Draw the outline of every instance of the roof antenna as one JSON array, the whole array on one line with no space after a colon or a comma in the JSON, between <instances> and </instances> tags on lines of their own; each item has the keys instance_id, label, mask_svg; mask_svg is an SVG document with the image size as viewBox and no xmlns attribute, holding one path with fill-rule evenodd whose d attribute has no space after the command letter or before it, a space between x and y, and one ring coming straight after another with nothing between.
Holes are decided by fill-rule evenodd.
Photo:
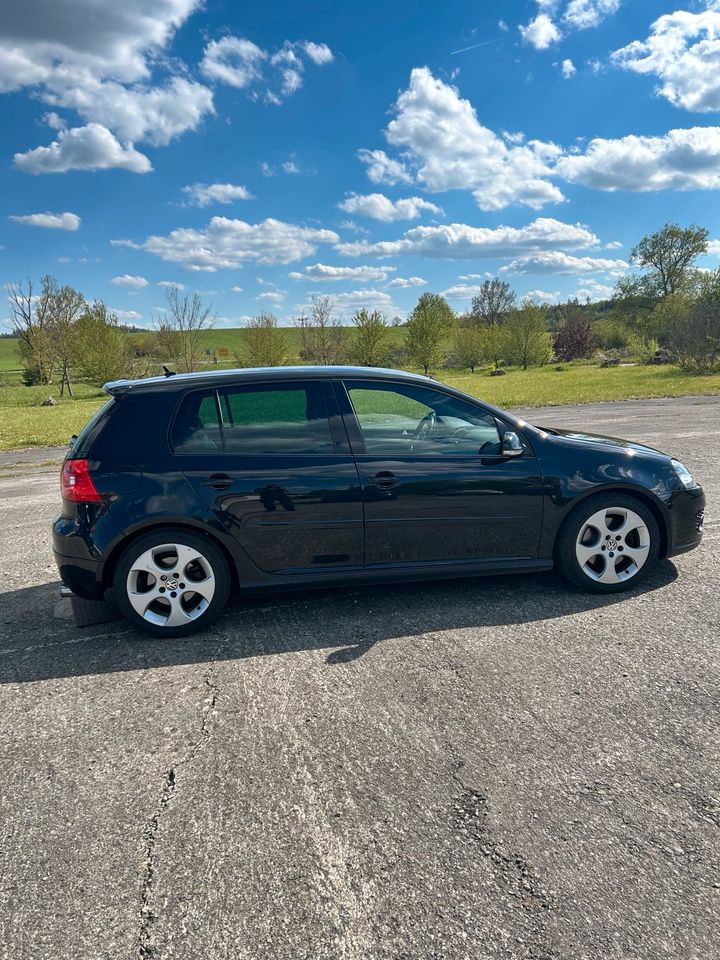
<instances>
[{"instance_id":1,"label":"roof antenna","mask_svg":"<svg viewBox=\"0 0 720 960\"><path fill-rule=\"evenodd\" d=\"M167 366L163 364L162 368L165 376L167 378L176 375L176 371L170 370Z\"/></svg>"}]
</instances>

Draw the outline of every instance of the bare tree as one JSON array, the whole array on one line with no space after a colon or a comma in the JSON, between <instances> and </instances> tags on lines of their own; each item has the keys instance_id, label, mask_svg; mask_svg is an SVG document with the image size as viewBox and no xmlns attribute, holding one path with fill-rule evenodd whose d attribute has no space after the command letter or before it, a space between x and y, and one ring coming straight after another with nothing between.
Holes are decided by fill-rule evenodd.
<instances>
[{"instance_id":1,"label":"bare tree","mask_svg":"<svg viewBox=\"0 0 720 960\"><path fill-rule=\"evenodd\" d=\"M300 354L301 358L312 363L324 365L338 364L346 358L346 333L339 320L333 318L333 303L330 297L314 297L309 317L298 318L297 325L299 330L301 347Z\"/></svg>"},{"instance_id":2,"label":"bare tree","mask_svg":"<svg viewBox=\"0 0 720 960\"><path fill-rule=\"evenodd\" d=\"M476 321L487 328L487 341L490 357L497 369L501 356L501 347L502 343L501 328L509 312L513 308L516 298L515 294L508 283L496 277L483 283L479 294L472 298L471 314Z\"/></svg>"},{"instance_id":3,"label":"bare tree","mask_svg":"<svg viewBox=\"0 0 720 960\"><path fill-rule=\"evenodd\" d=\"M75 323L85 307L85 300L79 292L67 285L60 287L54 277L46 275L42 278L39 294L34 294L32 281L28 279L25 286L20 283L9 285L9 300L14 331L20 340L20 352L24 363L26 382L52 383L59 371L61 378L61 394L67 386L71 396L70 362L73 354L73 331Z\"/></svg>"},{"instance_id":4,"label":"bare tree","mask_svg":"<svg viewBox=\"0 0 720 960\"><path fill-rule=\"evenodd\" d=\"M204 331L212 328L215 321L211 306L205 307L199 294L181 296L179 287L169 287L166 294L169 309L160 322L158 329L158 341L161 348L168 358L179 368L180 372L193 372L202 366Z\"/></svg>"}]
</instances>

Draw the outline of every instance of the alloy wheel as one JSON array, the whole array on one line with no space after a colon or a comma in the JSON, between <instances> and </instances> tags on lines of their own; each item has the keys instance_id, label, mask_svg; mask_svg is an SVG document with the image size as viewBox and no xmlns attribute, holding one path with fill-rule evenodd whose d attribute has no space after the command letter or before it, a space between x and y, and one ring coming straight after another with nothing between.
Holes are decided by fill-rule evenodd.
<instances>
[{"instance_id":1,"label":"alloy wheel","mask_svg":"<svg viewBox=\"0 0 720 960\"><path fill-rule=\"evenodd\" d=\"M195 548L178 542L154 546L140 554L131 564L126 583L127 598L136 613L146 621L156 626L172 628L180 627L200 618L208 608L215 594L216 581L212 566L206 557Z\"/></svg>"},{"instance_id":2,"label":"alloy wheel","mask_svg":"<svg viewBox=\"0 0 720 960\"><path fill-rule=\"evenodd\" d=\"M647 525L641 516L629 508L609 506L591 515L583 524L577 537L575 551L578 564L583 573L592 580L604 584L616 584L630 580L643 568L650 554L651 538Z\"/></svg>"}]
</instances>

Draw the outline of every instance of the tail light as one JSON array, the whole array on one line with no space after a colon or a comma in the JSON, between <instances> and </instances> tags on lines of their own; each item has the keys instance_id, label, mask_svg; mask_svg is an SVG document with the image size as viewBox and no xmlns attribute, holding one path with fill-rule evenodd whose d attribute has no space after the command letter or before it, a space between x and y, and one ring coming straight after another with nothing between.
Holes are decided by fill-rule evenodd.
<instances>
[{"instance_id":1,"label":"tail light","mask_svg":"<svg viewBox=\"0 0 720 960\"><path fill-rule=\"evenodd\" d=\"M61 494L64 499L72 502L97 503L101 502L101 497L96 488L90 473L87 459L70 459L65 461L61 474Z\"/></svg>"}]
</instances>

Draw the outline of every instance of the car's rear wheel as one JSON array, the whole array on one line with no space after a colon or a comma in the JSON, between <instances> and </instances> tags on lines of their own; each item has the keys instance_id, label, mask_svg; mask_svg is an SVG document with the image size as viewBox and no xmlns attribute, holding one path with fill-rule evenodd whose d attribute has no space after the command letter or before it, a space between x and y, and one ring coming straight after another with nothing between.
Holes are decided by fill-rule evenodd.
<instances>
[{"instance_id":1,"label":"car's rear wheel","mask_svg":"<svg viewBox=\"0 0 720 960\"><path fill-rule=\"evenodd\" d=\"M613 593L628 589L647 575L659 556L660 536L657 523L651 510L637 499L619 494L607 494L590 498L574 509L562 526L556 542L555 559L557 567L566 578L586 590L599 593Z\"/></svg>"},{"instance_id":2,"label":"car's rear wheel","mask_svg":"<svg viewBox=\"0 0 720 960\"><path fill-rule=\"evenodd\" d=\"M228 566L222 551L208 538L180 528L167 528L152 532L133 541L122 554L115 570L112 589L116 604L128 621L145 632L158 636L180 636L193 633L211 624L222 612L228 597L230 582Z\"/></svg>"}]
</instances>

